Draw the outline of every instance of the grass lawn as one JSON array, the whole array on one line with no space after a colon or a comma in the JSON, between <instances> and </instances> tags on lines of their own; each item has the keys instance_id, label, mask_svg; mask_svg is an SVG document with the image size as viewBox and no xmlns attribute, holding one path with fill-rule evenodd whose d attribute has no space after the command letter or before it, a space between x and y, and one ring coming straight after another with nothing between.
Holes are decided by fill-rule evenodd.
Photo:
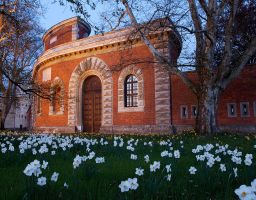
<instances>
[{"instance_id":1,"label":"grass lawn","mask_svg":"<svg viewBox=\"0 0 256 200\"><path fill-rule=\"evenodd\" d=\"M192 134L173 136L138 136L82 135L78 136L12 135L3 132L0 136L0 200L21 199L121 199L219 199L239 199L233 191L243 185L249 185L256 177L256 136L225 135L212 137L196 136ZM56 182L52 181L51 176L56 171L59 175ZM27 165L35 160L40 161L40 165L31 165ZM131 186L128 178L137 178ZM46 177L46 183L41 179L42 183L37 180L42 177Z\"/></svg>"}]
</instances>

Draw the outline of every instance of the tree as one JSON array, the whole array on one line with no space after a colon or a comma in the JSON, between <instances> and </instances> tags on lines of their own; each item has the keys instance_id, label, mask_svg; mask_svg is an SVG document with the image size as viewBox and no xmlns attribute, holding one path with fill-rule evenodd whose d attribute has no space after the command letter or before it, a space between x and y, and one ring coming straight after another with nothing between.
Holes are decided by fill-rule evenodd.
<instances>
[{"instance_id":1,"label":"tree","mask_svg":"<svg viewBox=\"0 0 256 200\"><path fill-rule=\"evenodd\" d=\"M0 56L0 92L3 106L2 108L1 125L3 125L12 105L15 105L19 96L28 93L35 92L36 90L31 80L31 74L33 65L41 50L42 44L40 37L42 30L39 25L37 16L38 2L30 0L20 1L2 1L0 16L2 20L1 38L0 49L1 47Z\"/></svg>"},{"instance_id":2,"label":"tree","mask_svg":"<svg viewBox=\"0 0 256 200\"><path fill-rule=\"evenodd\" d=\"M198 132L212 134L218 132L218 125L216 119L219 98L221 93L228 86L230 82L236 78L245 67L249 60L256 52L256 30L255 26L256 22L256 0L235 0L231 1L227 0L188 0L181 1L135 0L97 1L77 1L65 0L74 6L76 11L82 14L87 18L89 17L88 5L94 9L98 1L104 3L109 2L113 8L108 16L108 22L115 22L114 28L120 25L127 25L127 21L136 32L155 57L168 71L179 76L182 80L193 92L196 95L198 103L198 109L196 121L196 128ZM181 59L178 64L167 58L160 52L156 49L147 36L147 30L151 27L145 27L151 23L145 23L141 27L140 20L145 13L147 20L153 20L160 17L168 18L172 21L166 25L174 30L178 30L185 44L189 34L195 39L195 50L185 55L186 59ZM197 74L197 81L190 79L184 71L184 67L192 67Z\"/></svg>"}]
</instances>

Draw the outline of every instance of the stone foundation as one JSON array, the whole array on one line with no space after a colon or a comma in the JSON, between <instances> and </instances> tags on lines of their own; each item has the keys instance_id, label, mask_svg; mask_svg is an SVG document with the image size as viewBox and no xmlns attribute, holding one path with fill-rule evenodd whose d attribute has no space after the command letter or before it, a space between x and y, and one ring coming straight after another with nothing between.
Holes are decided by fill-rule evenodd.
<instances>
[{"instance_id":1,"label":"stone foundation","mask_svg":"<svg viewBox=\"0 0 256 200\"><path fill-rule=\"evenodd\" d=\"M255 135L256 131L256 125L230 125L228 126L220 126L220 130L223 132L241 133L254 133Z\"/></svg>"},{"instance_id":2,"label":"stone foundation","mask_svg":"<svg viewBox=\"0 0 256 200\"><path fill-rule=\"evenodd\" d=\"M113 125L115 126L101 127L100 133L120 134L172 134L172 131L171 126L167 125Z\"/></svg>"},{"instance_id":3,"label":"stone foundation","mask_svg":"<svg viewBox=\"0 0 256 200\"><path fill-rule=\"evenodd\" d=\"M43 133L75 133L76 131L75 127L73 126L74 127L68 126L62 126L60 127L37 127L33 129L33 131Z\"/></svg>"},{"instance_id":4,"label":"stone foundation","mask_svg":"<svg viewBox=\"0 0 256 200\"><path fill-rule=\"evenodd\" d=\"M172 127L167 125L116 125L112 126L102 126L100 130L100 133L105 134L172 134ZM73 126L66 126L62 127L39 127L33 130L33 131L45 133L71 133L80 132Z\"/></svg>"}]
</instances>

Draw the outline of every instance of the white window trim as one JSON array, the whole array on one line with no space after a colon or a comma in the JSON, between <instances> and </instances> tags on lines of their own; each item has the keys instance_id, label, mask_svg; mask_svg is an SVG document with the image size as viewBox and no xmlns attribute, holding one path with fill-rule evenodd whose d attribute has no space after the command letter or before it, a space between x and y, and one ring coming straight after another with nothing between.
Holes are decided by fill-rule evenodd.
<instances>
[{"instance_id":1,"label":"white window trim","mask_svg":"<svg viewBox=\"0 0 256 200\"><path fill-rule=\"evenodd\" d=\"M180 108L180 115L181 119L188 119L188 114L189 116L188 110L188 106L186 105L181 105ZM186 108L186 117L183 116L183 108Z\"/></svg>"},{"instance_id":2,"label":"white window trim","mask_svg":"<svg viewBox=\"0 0 256 200\"><path fill-rule=\"evenodd\" d=\"M197 114L198 110L196 105L192 105L191 108L191 116L192 118L196 118L196 115L194 115L193 114L193 109L195 106L196 110L196 114Z\"/></svg>"},{"instance_id":3,"label":"white window trim","mask_svg":"<svg viewBox=\"0 0 256 200\"><path fill-rule=\"evenodd\" d=\"M43 81L47 81L51 80L51 67L49 67L45 69L42 71L42 81L45 82Z\"/></svg>"},{"instance_id":4,"label":"white window trim","mask_svg":"<svg viewBox=\"0 0 256 200\"><path fill-rule=\"evenodd\" d=\"M228 103L227 105L227 109L228 117L231 118L237 117L237 107L236 103ZM234 113L236 114L232 115L231 114L230 109L230 105L233 105L234 107Z\"/></svg>"},{"instance_id":5,"label":"white window trim","mask_svg":"<svg viewBox=\"0 0 256 200\"><path fill-rule=\"evenodd\" d=\"M250 107L249 102L240 102L240 116L243 117L250 117ZM243 105L246 104L248 109L248 114L246 115L243 114Z\"/></svg>"}]
</instances>

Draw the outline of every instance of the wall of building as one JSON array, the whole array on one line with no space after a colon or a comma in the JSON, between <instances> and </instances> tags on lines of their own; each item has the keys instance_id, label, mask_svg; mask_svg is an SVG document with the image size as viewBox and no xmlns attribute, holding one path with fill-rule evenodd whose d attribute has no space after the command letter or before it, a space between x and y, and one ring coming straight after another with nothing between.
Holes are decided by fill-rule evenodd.
<instances>
[{"instance_id":1,"label":"wall of building","mask_svg":"<svg viewBox=\"0 0 256 200\"><path fill-rule=\"evenodd\" d=\"M155 113L154 105L155 107L154 96L154 65L149 63L138 63L137 65L138 59L152 59L152 56L148 50L145 46L138 46L128 50L116 51L111 51L99 50L96 52L92 52L86 57L75 59L71 56L69 60L65 61L56 63L49 66L51 69L51 80L58 76L63 82L65 91L64 102L64 113L61 115L49 115L50 100L46 99L42 99L42 104L41 113L37 115L35 123L35 127L63 127L68 126L68 91L70 78L72 73L76 66L88 57L95 56L105 62L107 66L111 69L112 73L113 83L113 125L149 125L155 123ZM140 112L118 112L118 80L120 73L125 66L118 65L124 58L134 65L142 70L143 77L144 81L144 111ZM41 81L43 71L47 68L41 68L38 73L37 80Z\"/></svg>"},{"instance_id":2,"label":"wall of building","mask_svg":"<svg viewBox=\"0 0 256 200\"><path fill-rule=\"evenodd\" d=\"M256 65L248 65L242 72L239 77L232 81L230 84L220 96L218 112L217 117L218 123L223 130L246 131L256 131L256 107L255 109L256 101ZM172 121L175 126L180 130L193 127L195 123L195 118L192 114L192 106L196 106L196 97L188 87L182 82L180 78L175 75L171 75L171 86L172 102L171 100L172 108ZM249 116L242 116L240 107L242 103L247 103L249 110ZM228 111L228 105L235 103L236 111L236 116L229 116ZM182 115L181 110L183 106L188 107L188 114L185 118L180 115ZM196 74L192 72L187 75L194 80L196 80Z\"/></svg>"},{"instance_id":3,"label":"wall of building","mask_svg":"<svg viewBox=\"0 0 256 200\"><path fill-rule=\"evenodd\" d=\"M47 50L54 47L55 46L68 42L71 42L72 40L72 24L67 25L63 26L62 27L54 31L52 34L50 32L49 34L46 38L44 42L45 48L45 50ZM56 41L54 42L49 42L55 37L56 37Z\"/></svg>"},{"instance_id":4,"label":"wall of building","mask_svg":"<svg viewBox=\"0 0 256 200\"><path fill-rule=\"evenodd\" d=\"M4 126L7 129L26 129L26 130L30 128L30 114L28 111L30 107L31 103L31 99L28 97L20 97L18 102L17 103L12 105L10 110L6 118Z\"/></svg>"}]
</instances>

